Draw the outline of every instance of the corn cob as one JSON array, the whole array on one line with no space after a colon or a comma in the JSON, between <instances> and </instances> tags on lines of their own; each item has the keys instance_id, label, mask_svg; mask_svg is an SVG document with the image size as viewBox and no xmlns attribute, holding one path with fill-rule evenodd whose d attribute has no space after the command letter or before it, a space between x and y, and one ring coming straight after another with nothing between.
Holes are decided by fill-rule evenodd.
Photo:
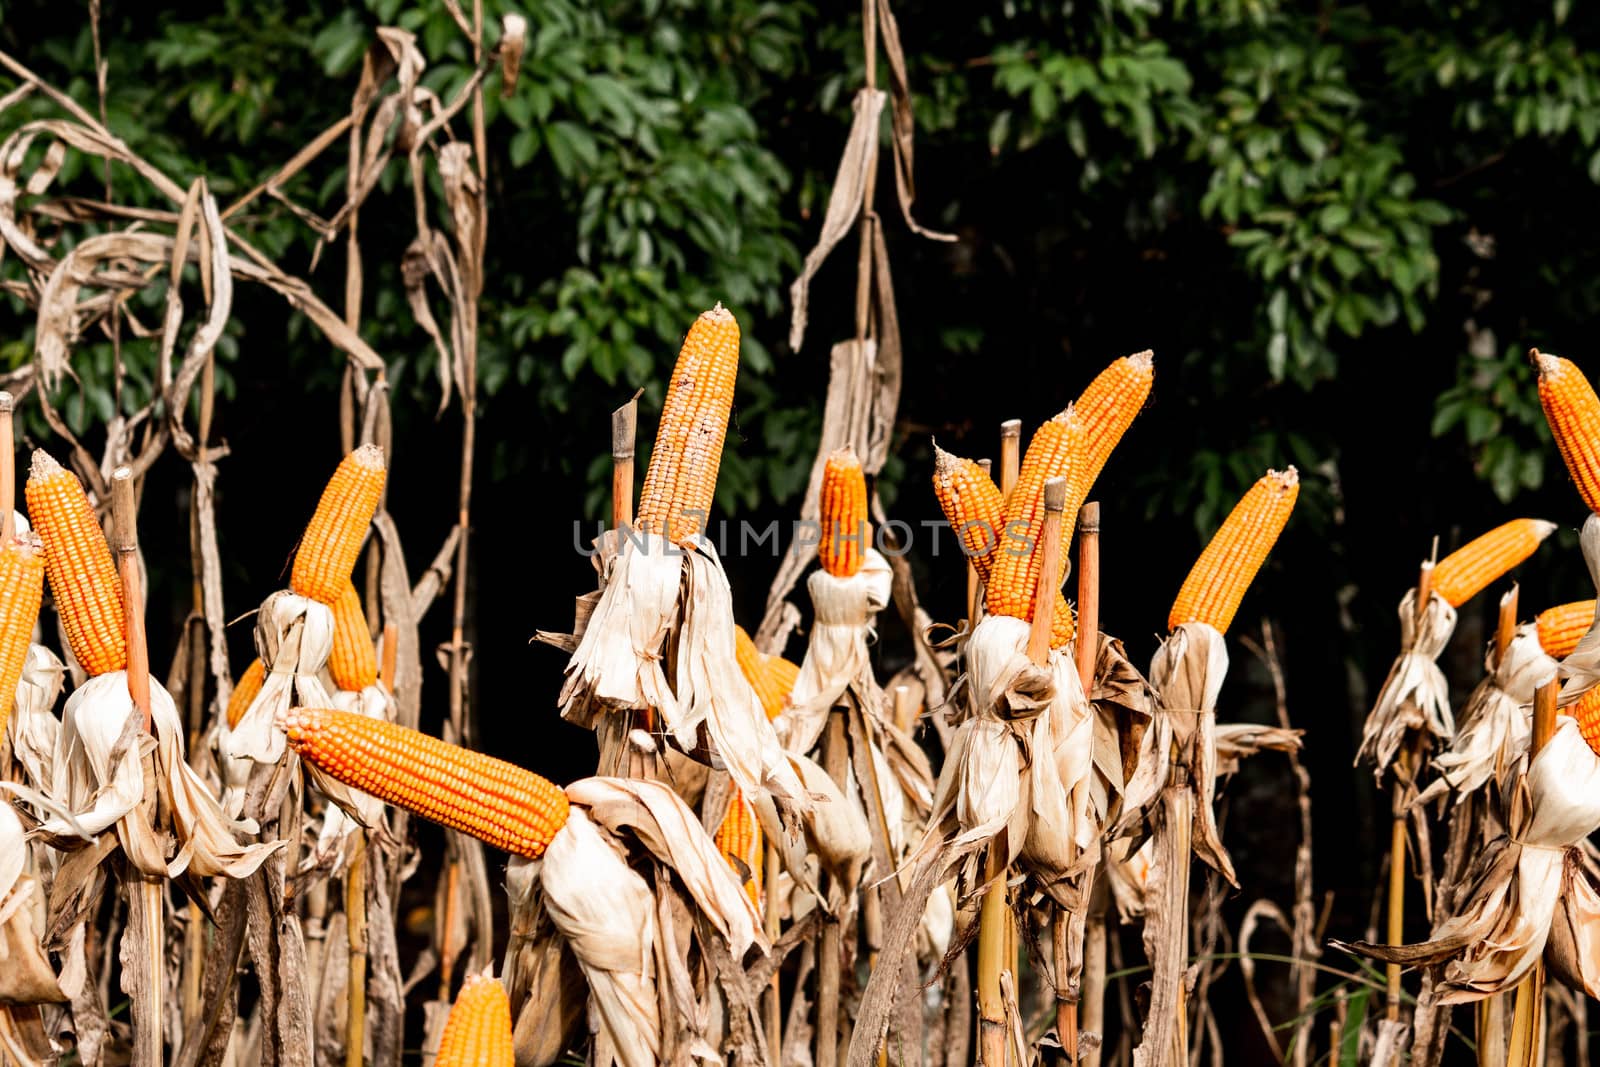
<instances>
[{"instance_id":1,"label":"corn cob","mask_svg":"<svg viewBox=\"0 0 1600 1067\"><path fill-rule=\"evenodd\" d=\"M761 898L764 855L763 837L752 806L736 789L713 841L731 867L740 877L746 892L759 912L762 906Z\"/></svg>"},{"instance_id":2,"label":"corn cob","mask_svg":"<svg viewBox=\"0 0 1600 1067\"><path fill-rule=\"evenodd\" d=\"M265 674L265 667L261 658L256 658L236 682L226 710L227 721L230 729L236 728L261 688Z\"/></svg>"},{"instance_id":3,"label":"corn cob","mask_svg":"<svg viewBox=\"0 0 1600 1067\"><path fill-rule=\"evenodd\" d=\"M700 315L687 334L674 367L642 490L636 520L640 530L664 534L677 544L705 528L712 504L738 369L740 331L734 316L720 305Z\"/></svg>"},{"instance_id":4,"label":"corn cob","mask_svg":"<svg viewBox=\"0 0 1600 1067\"><path fill-rule=\"evenodd\" d=\"M0 547L0 740L4 738L30 644L33 628L39 614L45 573L44 557L31 542L18 540Z\"/></svg>"},{"instance_id":5,"label":"corn cob","mask_svg":"<svg viewBox=\"0 0 1600 1067\"><path fill-rule=\"evenodd\" d=\"M77 477L41 450L35 452L25 492L31 522L42 541L50 588L73 655L88 674L98 675L123 669L127 662L123 597L120 579L103 531Z\"/></svg>"},{"instance_id":6,"label":"corn cob","mask_svg":"<svg viewBox=\"0 0 1600 1067\"><path fill-rule=\"evenodd\" d=\"M1541 649L1546 655L1556 659L1562 659L1571 654L1593 623L1596 609L1596 600L1572 602L1547 609L1536 617L1536 629Z\"/></svg>"},{"instance_id":7,"label":"corn cob","mask_svg":"<svg viewBox=\"0 0 1600 1067\"><path fill-rule=\"evenodd\" d=\"M1577 702L1562 710L1564 714L1569 714L1576 720L1581 735L1595 754L1600 755L1600 686L1595 686L1583 693Z\"/></svg>"},{"instance_id":8,"label":"corn cob","mask_svg":"<svg viewBox=\"0 0 1600 1067\"><path fill-rule=\"evenodd\" d=\"M1268 471L1241 499L1207 545L1184 582L1169 615L1169 630L1188 622L1205 622L1224 634L1231 623L1244 594L1275 543L1289 517L1298 494L1299 483L1296 469L1292 466L1283 472Z\"/></svg>"},{"instance_id":9,"label":"corn cob","mask_svg":"<svg viewBox=\"0 0 1600 1067\"><path fill-rule=\"evenodd\" d=\"M1557 446L1582 499L1591 512L1600 512L1600 399L1583 373L1570 360L1532 350L1530 357L1538 372L1540 400Z\"/></svg>"},{"instance_id":10,"label":"corn cob","mask_svg":"<svg viewBox=\"0 0 1600 1067\"><path fill-rule=\"evenodd\" d=\"M333 605L334 628L332 646L328 667L331 676L339 690L356 691L376 684L378 676L377 658L369 627L363 611L361 598L351 582L347 579L342 593Z\"/></svg>"},{"instance_id":11,"label":"corn cob","mask_svg":"<svg viewBox=\"0 0 1600 1067\"><path fill-rule=\"evenodd\" d=\"M325 709L295 708L281 714L278 721L299 756L330 777L418 815L477 838L507 852L537 859L567 818L568 804L564 791L545 778L504 761L477 753L398 725L354 713Z\"/></svg>"},{"instance_id":12,"label":"corn cob","mask_svg":"<svg viewBox=\"0 0 1600 1067\"><path fill-rule=\"evenodd\" d=\"M1083 424L1071 405L1042 426L1030 442L1005 512L1006 523L987 586L986 603L989 613L1031 621L1042 559L1039 543L1044 521L1043 489L1045 481L1057 476L1067 479L1068 492L1062 520L1063 548L1060 571L1052 580L1058 589L1066 573L1068 556L1066 552L1082 498L1078 493L1083 483L1077 474L1086 457ZM1074 624L1071 612L1058 599L1052 622L1052 647L1060 647L1073 637ZM1027 541L1016 540L1025 534Z\"/></svg>"},{"instance_id":13,"label":"corn cob","mask_svg":"<svg viewBox=\"0 0 1600 1067\"><path fill-rule=\"evenodd\" d=\"M779 694L782 698L787 699L795 685L799 671L799 665L780 656L767 656L764 660Z\"/></svg>"},{"instance_id":14,"label":"corn cob","mask_svg":"<svg viewBox=\"0 0 1600 1067\"><path fill-rule=\"evenodd\" d=\"M1075 403L1074 408L1084 423L1087 460L1078 473L1083 484L1078 496L1079 501L1087 500L1089 492L1113 450L1143 407L1153 385L1153 353L1147 350L1115 361L1106 368L1088 385Z\"/></svg>"},{"instance_id":15,"label":"corn cob","mask_svg":"<svg viewBox=\"0 0 1600 1067\"><path fill-rule=\"evenodd\" d=\"M852 577L860 571L870 536L866 487L861 463L849 446L831 453L825 464L820 492L820 529L819 556L822 567L831 576L843 578Z\"/></svg>"},{"instance_id":16,"label":"corn cob","mask_svg":"<svg viewBox=\"0 0 1600 1067\"><path fill-rule=\"evenodd\" d=\"M1004 498L994 480L974 461L956 456L942 450L935 444L935 470L933 482L936 496L946 520L960 539L964 553L982 581L988 581L1004 523Z\"/></svg>"},{"instance_id":17,"label":"corn cob","mask_svg":"<svg viewBox=\"0 0 1600 1067\"><path fill-rule=\"evenodd\" d=\"M370 444L358 448L343 458L324 490L310 523L306 527L295 555L290 584L295 593L333 606L349 581L374 514L381 499L386 473L383 450Z\"/></svg>"},{"instance_id":18,"label":"corn cob","mask_svg":"<svg viewBox=\"0 0 1600 1067\"><path fill-rule=\"evenodd\" d=\"M768 719L775 719L783 710L787 693L769 666L769 658L758 651L747 632L741 627L735 626L735 646L736 660L742 674L754 690Z\"/></svg>"},{"instance_id":19,"label":"corn cob","mask_svg":"<svg viewBox=\"0 0 1600 1067\"><path fill-rule=\"evenodd\" d=\"M1504 524L1479 537L1446 556L1434 567L1432 589L1454 607L1459 607L1493 582L1531 556L1541 542L1555 530L1555 524L1540 520L1517 519Z\"/></svg>"},{"instance_id":20,"label":"corn cob","mask_svg":"<svg viewBox=\"0 0 1600 1067\"><path fill-rule=\"evenodd\" d=\"M474 974L466 978L458 996L448 1015L434 1063L436 1067L513 1067L515 1061L512 1023L508 995L502 983L486 975Z\"/></svg>"}]
</instances>

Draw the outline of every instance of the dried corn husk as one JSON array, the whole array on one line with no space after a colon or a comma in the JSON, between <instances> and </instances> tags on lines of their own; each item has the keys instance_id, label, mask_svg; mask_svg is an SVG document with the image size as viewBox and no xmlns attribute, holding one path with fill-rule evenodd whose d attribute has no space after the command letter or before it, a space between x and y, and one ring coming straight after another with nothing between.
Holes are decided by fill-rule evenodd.
<instances>
[{"instance_id":1,"label":"dried corn husk","mask_svg":"<svg viewBox=\"0 0 1600 1067\"><path fill-rule=\"evenodd\" d=\"M1145 911L1148 885L1152 862L1153 840L1147 837L1138 849L1130 850L1131 840L1124 838L1108 844L1107 875L1121 921L1125 924L1142 917Z\"/></svg>"},{"instance_id":2,"label":"dried corn husk","mask_svg":"<svg viewBox=\"0 0 1600 1067\"><path fill-rule=\"evenodd\" d=\"M603 538L593 559L601 578L601 589L565 671L566 678L559 698L563 719L593 729L597 715L623 710L660 709L674 702L662 661L662 649L677 615L686 551L662 538L643 535L638 539Z\"/></svg>"},{"instance_id":3,"label":"dried corn husk","mask_svg":"<svg viewBox=\"0 0 1600 1067\"><path fill-rule=\"evenodd\" d=\"M283 843L240 845L235 835L256 833L253 820L231 820L204 780L185 760L182 722L172 698L157 681L150 681L151 736L142 730L142 717L128 692L126 672L118 671L93 677L68 698L58 742L50 798L53 814L40 828L45 834L63 837L98 834L114 824L129 859L146 875L176 877L187 869L200 876L246 877ZM149 752L160 809L170 814L177 845L176 854L168 861L166 835L150 825L140 804L146 792L144 754Z\"/></svg>"},{"instance_id":4,"label":"dried corn husk","mask_svg":"<svg viewBox=\"0 0 1600 1067\"><path fill-rule=\"evenodd\" d=\"M840 702L847 688L854 687L861 707L877 708L881 701L870 667L868 645L874 635L872 618L890 602L892 574L888 561L875 549L867 549L860 572L849 578L839 578L819 569L808 578L808 588L814 608L814 619L808 647L786 709L774 723L785 748L804 755L814 750L831 709Z\"/></svg>"},{"instance_id":5,"label":"dried corn husk","mask_svg":"<svg viewBox=\"0 0 1600 1067\"><path fill-rule=\"evenodd\" d=\"M1575 701L1582 693L1600 682L1600 604L1597 604L1595 621L1576 647L1561 663L1561 675L1565 680L1560 699L1562 706ZM1593 584L1600 591L1600 515L1592 514L1586 519L1580 535L1580 546Z\"/></svg>"},{"instance_id":6,"label":"dried corn husk","mask_svg":"<svg viewBox=\"0 0 1600 1067\"><path fill-rule=\"evenodd\" d=\"M35 790L47 793L52 787L52 768L59 735L60 722L52 711L63 684L65 669L58 657L46 647L34 644L28 649L7 730L14 756L22 769L24 782Z\"/></svg>"},{"instance_id":7,"label":"dried corn husk","mask_svg":"<svg viewBox=\"0 0 1600 1067\"><path fill-rule=\"evenodd\" d=\"M623 1067L654 1067L659 1057L661 1031L655 961L656 932L655 899L648 884L628 866L618 845L592 823L581 808L574 808L560 832L556 834L538 865L546 911L574 954L590 986L589 1027Z\"/></svg>"},{"instance_id":8,"label":"dried corn husk","mask_svg":"<svg viewBox=\"0 0 1600 1067\"><path fill-rule=\"evenodd\" d=\"M1541 650L1535 624L1521 625L1501 658L1492 646L1486 656L1487 676L1476 686L1457 720L1458 727L1449 748L1433 761L1440 774L1417 798L1416 803L1426 803L1454 790L1457 803L1495 779L1503 788L1528 749L1531 736L1531 704L1536 686L1556 673L1557 663Z\"/></svg>"},{"instance_id":9,"label":"dried corn husk","mask_svg":"<svg viewBox=\"0 0 1600 1067\"><path fill-rule=\"evenodd\" d=\"M235 727L230 729L225 721L219 724L220 762L231 810L237 810L253 762L278 763L286 747L286 734L274 722L279 714L294 706L331 707L332 699L320 677L332 649L334 625L332 610L328 606L286 590L274 593L261 604L254 631L256 649L267 670L260 689Z\"/></svg>"},{"instance_id":10,"label":"dried corn husk","mask_svg":"<svg viewBox=\"0 0 1600 1067\"><path fill-rule=\"evenodd\" d=\"M1416 589L1408 592L1400 604L1401 650L1366 721L1356 762L1372 761L1376 778L1382 779L1409 731L1424 730L1447 742L1456 730L1449 706L1446 678L1435 662L1453 633L1457 617L1455 609L1437 593L1431 596L1419 625L1416 609Z\"/></svg>"},{"instance_id":11,"label":"dried corn husk","mask_svg":"<svg viewBox=\"0 0 1600 1067\"><path fill-rule=\"evenodd\" d=\"M560 936L543 905L539 864L514 857L504 874L509 906L510 932L501 978L506 986L514 1020L513 1032L516 1061L521 1067L550 1067L560 1060L584 1012L588 994L584 979L570 948Z\"/></svg>"},{"instance_id":12,"label":"dried corn husk","mask_svg":"<svg viewBox=\"0 0 1600 1067\"><path fill-rule=\"evenodd\" d=\"M1433 938L1423 944L1389 947L1360 942L1336 946L1374 959L1442 968L1431 998L1442 1005L1469 1002L1513 988L1541 957L1553 927L1564 888L1577 889L1567 870L1581 861L1580 842L1600 826L1600 761L1582 738L1573 718L1558 716L1556 732L1532 762L1525 778L1515 785L1508 800L1508 834L1495 839L1476 858L1464 881L1467 886L1455 913L1436 926ZM1582 923L1587 902L1579 896L1572 911L1559 917L1569 927L1563 934L1568 961L1584 957L1569 929L1574 916Z\"/></svg>"},{"instance_id":13,"label":"dried corn husk","mask_svg":"<svg viewBox=\"0 0 1600 1067\"><path fill-rule=\"evenodd\" d=\"M860 885L870 863L872 842L871 829L859 802L846 795L824 769L806 757L790 754L789 759L797 776L814 801L803 819L806 839L826 870L836 879L830 891L829 907L837 914L855 900L855 890Z\"/></svg>"},{"instance_id":14,"label":"dried corn husk","mask_svg":"<svg viewBox=\"0 0 1600 1067\"><path fill-rule=\"evenodd\" d=\"M34 862L33 851L27 845L21 821L9 804L0 801L0 1005L12 1004L29 1005L67 1001L38 938L46 924L46 900L35 870L30 870Z\"/></svg>"}]
</instances>

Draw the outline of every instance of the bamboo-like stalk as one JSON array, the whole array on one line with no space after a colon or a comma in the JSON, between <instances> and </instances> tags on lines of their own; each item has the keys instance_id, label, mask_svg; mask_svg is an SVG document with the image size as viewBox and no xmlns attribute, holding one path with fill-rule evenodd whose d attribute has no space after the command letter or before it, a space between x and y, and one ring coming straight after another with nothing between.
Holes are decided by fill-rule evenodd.
<instances>
[{"instance_id":1,"label":"bamboo-like stalk","mask_svg":"<svg viewBox=\"0 0 1600 1067\"><path fill-rule=\"evenodd\" d=\"M14 400L11 393L0 390L0 446L4 459L0 463L0 545L9 544L16 532L14 515L15 501L15 468L13 416Z\"/></svg>"},{"instance_id":2,"label":"bamboo-like stalk","mask_svg":"<svg viewBox=\"0 0 1600 1067\"><path fill-rule=\"evenodd\" d=\"M1387 944L1404 945L1404 925L1407 806L1404 795L1421 762L1420 736L1414 731L1398 755L1391 828L1386 934ZM1401 965L1389 962L1386 966L1386 1018L1392 1022L1400 1019L1402 997ZM1424 620L1431 597L1434 562L1431 558L1421 565L1416 590L1415 609L1418 628Z\"/></svg>"},{"instance_id":3,"label":"bamboo-like stalk","mask_svg":"<svg viewBox=\"0 0 1600 1067\"><path fill-rule=\"evenodd\" d=\"M138 979L139 995L132 997L131 1010L134 1034L133 1067L157 1067L164 1063L163 1037L164 881L139 874L129 863L129 923L140 928L131 932L143 945L143 972ZM143 595L139 574L136 511L132 470L124 465L113 472L111 481L114 547L123 591L127 653L126 675L130 698L142 714L145 733L151 730L149 661L143 618ZM145 762L146 774L153 773L151 763Z\"/></svg>"},{"instance_id":4,"label":"bamboo-like stalk","mask_svg":"<svg viewBox=\"0 0 1600 1067\"><path fill-rule=\"evenodd\" d=\"M1020 447L1021 419L1011 419L1002 422L1000 430L1001 437L1000 476L999 487L1003 496L1008 502L1010 494L1018 479L1020 468Z\"/></svg>"},{"instance_id":5,"label":"bamboo-like stalk","mask_svg":"<svg viewBox=\"0 0 1600 1067\"><path fill-rule=\"evenodd\" d=\"M358 830L351 837L352 851L345 879L345 904L349 959L346 1004L346 1036L345 1067L362 1067L364 1060L366 1011L366 977L368 957L366 891L365 873L367 858L365 832Z\"/></svg>"},{"instance_id":6,"label":"bamboo-like stalk","mask_svg":"<svg viewBox=\"0 0 1600 1067\"><path fill-rule=\"evenodd\" d=\"M640 395L637 391L631 399L612 413L612 527L620 530L632 525L634 511L634 479L637 427L637 403Z\"/></svg>"},{"instance_id":7,"label":"bamboo-like stalk","mask_svg":"<svg viewBox=\"0 0 1600 1067\"><path fill-rule=\"evenodd\" d=\"M782 871L777 845L768 840L765 847L764 912L765 931L770 943L776 941L780 932L779 907L779 881ZM772 1062L781 1062L782 1028L781 981L779 971L775 969L764 997L765 1019L769 1057Z\"/></svg>"},{"instance_id":8,"label":"bamboo-like stalk","mask_svg":"<svg viewBox=\"0 0 1600 1067\"><path fill-rule=\"evenodd\" d=\"M190 517L191 593L192 612L185 688L189 753L200 751L205 705L207 627L204 606L204 561L201 545L202 536L198 486L191 496ZM198 1014L206 941L206 924L198 904L191 900L187 907L185 934L185 957L187 962L182 981L183 1018L186 1026ZM195 444L200 465L208 462L208 444L214 410L214 352L209 352L202 369L199 391L199 408ZM309 970L313 1001L320 972L315 965L319 958L311 958L308 940Z\"/></svg>"},{"instance_id":9,"label":"bamboo-like stalk","mask_svg":"<svg viewBox=\"0 0 1600 1067\"><path fill-rule=\"evenodd\" d=\"M1543 1062L1545 965L1541 958L1517 987L1512 1011L1509 1049L1506 1061L1508 1067L1532 1067ZM1556 709L1560 685L1559 675L1553 675L1535 691L1529 759L1530 765L1555 732Z\"/></svg>"},{"instance_id":10,"label":"bamboo-like stalk","mask_svg":"<svg viewBox=\"0 0 1600 1067\"><path fill-rule=\"evenodd\" d=\"M1081 506L1078 518L1078 612L1075 651L1075 664L1084 694L1092 699L1095 667L1098 649L1100 504L1091 500ZM1053 945L1056 974L1056 1025L1064 1056L1071 1065L1078 1063L1078 1001L1073 995L1069 972L1070 960L1068 931L1069 917L1065 909L1058 909L1053 926ZM1100 964L1097 989L1086 990L1089 1000L1086 1010L1092 1017L1092 1026L1098 1028L1100 1022L1104 975L1104 926L1098 926Z\"/></svg>"},{"instance_id":11,"label":"bamboo-like stalk","mask_svg":"<svg viewBox=\"0 0 1600 1067\"><path fill-rule=\"evenodd\" d=\"M842 946L841 921L831 915L824 924L817 965L818 981L818 995L816 1011L816 1040L815 1067L836 1067L839 1041L839 1002L841 986ZM845 713L840 707L830 711L823 742L823 762L825 770L842 791L848 788L848 758Z\"/></svg>"}]
</instances>

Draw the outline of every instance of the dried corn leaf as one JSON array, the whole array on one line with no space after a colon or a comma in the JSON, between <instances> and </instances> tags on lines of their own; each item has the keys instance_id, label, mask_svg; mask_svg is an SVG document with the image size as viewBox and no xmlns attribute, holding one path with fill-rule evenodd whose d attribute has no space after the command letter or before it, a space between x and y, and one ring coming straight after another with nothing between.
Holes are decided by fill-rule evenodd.
<instances>
[{"instance_id":1,"label":"dried corn leaf","mask_svg":"<svg viewBox=\"0 0 1600 1067\"><path fill-rule=\"evenodd\" d=\"M46 647L35 644L29 646L7 729L13 753L23 772L23 781L37 791L47 792L52 788L54 760L61 726L52 709L62 689L65 669L58 657Z\"/></svg>"},{"instance_id":2,"label":"dried corn leaf","mask_svg":"<svg viewBox=\"0 0 1600 1067\"><path fill-rule=\"evenodd\" d=\"M1456 730L1448 702L1447 680L1435 662L1453 633L1457 617L1455 609L1441 596L1432 594L1419 624L1416 607L1417 590L1412 589L1400 603L1401 650L1366 721L1357 760L1373 762L1375 777L1381 781L1409 731L1424 731L1447 742Z\"/></svg>"},{"instance_id":3,"label":"dried corn leaf","mask_svg":"<svg viewBox=\"0 0 1600 1067\"><path fill-rule=\"evenodd\" d=\"M35 871L30 873L32 858L20 819L8 804L0 802L0 1005L30 1005L62 1002L68 1000L40 943L45 916L45 899Z\"/></svg>"},{"instance_id":4,"label":"dried corn leaf","mask_svg":"<svg viewBox=\"0 0 1600 1067\"><path fill-rule=\"evenodd\" d=\"M814 750L831 709L843 699L846 689L853 686L863 706L876 707L881 699L871 669L868 646L875 636L873 617L890 603L892 576L887 560L874 549L867 549L861 570L851 578L839 578L819 569L807 581L814 609L814 619L808 646L786 708L774 723L781 741L789 751L806 755Z\"/></svg>"}]
</instances>

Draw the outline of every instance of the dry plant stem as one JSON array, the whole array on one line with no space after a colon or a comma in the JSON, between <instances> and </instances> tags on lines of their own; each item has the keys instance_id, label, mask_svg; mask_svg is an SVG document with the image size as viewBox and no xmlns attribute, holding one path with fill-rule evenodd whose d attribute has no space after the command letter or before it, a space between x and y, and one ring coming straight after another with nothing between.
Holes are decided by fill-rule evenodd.
<instances>
[{"instance_id":1,"label":"dry plant stem","mask_svg":"<svg viewBox=\"0 0 1600 1067\"><path fill-rule=\"evenodd\" d=\"M364 830L352 834L352 851L345 881L345 905L349 955L346 1006L346 1067L362 1067L364 1058L366 1001L367 941L366 877L367 853Z\"/></svg>"},{"instance_id":2,"label":"dry plant stem","mask_svg":"<svg viewBox=\"0 0 1600 1067\"><path fill-rule=\"evenodd\" d=\"M633 518L634 474L637 430L637 403L640 393L636 392L630 400L612 413L612 448L613 464L612 487L612 525L616 530L631 526Z\"/></svg>"},{"instance_id":3,"label":"dry plant stem","mask_svg":"<svg viewBox=\"0 0 1600 1067\"><path fill-rule=\"evenodd\" d=\"M135 934L144 944L145 973L139 978L142 995L134 998L131 1007L134 1034L133 1067L157 1067L164 1063L163 1043L164 935L163 912L164 886L162 880L142 877L128 864L129 894L140 897L137 907L130 898L130 924L137 920L141 927ZM113 535L125 607L125 628L128 649L127 676L130 697L143 716L144 731L148 734L151 728L149 663L143 623L143 596L139 578L136 512L132 471L120 466L112 474Z\"/></svg>"},{"instance_id":4,"label":"dry plant stem","mask_svg":"<svg viewBox=\"0 0 1600 1067\"><path fill-rule=\"evenodd\" d=\"M1020 469L1020 449L1021 419L1011 419L1002 423L1000 428L1001 440L1000 476L999 485L1003 497L1007 499L1018 478Z\"/></svg>"},{"instance_id":5,"label":"dry plant stem","mask_svg":"<svg viewBox=\"0 0 1600 1067\"><path fill-rule=\"evenodd\" d=\"M1387 943L1397 945L1404 944L1404 914L1407 804L1405 794L1420 765L1422 740L1420 732L1413 731L1396 760L1391 833L1386 935ZM1386 964L1386 1018L1392 1022L1400 1020L1402 993L1400 964ZM1416 591L1416 611L1419 625L1424 617L1431 597L1434 562L1430 559L1421 565Z\"/></svg>"},{"instance_id":6,"label":"dry plant stem","mask_svg":"<svg viewBox=\"0 0 1600 1067\"><path fill-rule=\"evenodd\" d=\"M1078 519L1079 568L1077 589L1078 603L1078 620L1075 663L1084 693L1092 697L1095 665L1098 650L1100 504L1091 500L1081 506ZM1064 910L1058 910L1053 928L1055 966L1057 979L1056 1002L1056 1027L1066 1061L1075 1064L1078 1060L1078 1002L1072 998L1069 970L1068 917ZM1089 1010L1098 1023L1103 987L1089 991L1094 1003ZM1104 927L1100 926L1101 978L1103 982Z\"/></svg>"},{"instance_id":7,"label":"dry plant stem","mask_svg":"<svg viewBox=\"0 0 1600 1067\"><path fill-rule=\"evenodd\" d=\"M781 900L779 893L779 881L782 869L777 847L769 841L765 849L764 908L765 931L769 941L775 943L780 933L779 911ZM781 980L779 972L775 969L764 997L765 1019L768 1047L775 1059L782 1048L782 1023Z\"/></svg>"},{"instance_id":8,"label":"dry plant stem","mask_svg":"<svg viewBox=\"0 0 1600 1067\"><path fill-rule=\"evenodd\" d=\"M1509 1048L1506 1062L1509 1067L1529 1067L1543 1063L1544 1037L1545 966L1542 958L1517 987L1515 992ZM1536 689L1533 710L1532 735L1529 757L1530 764L1554 734L1557 702L1560 685L1559 676L1553 676Z\"/></svg>"},{"instance_id":9,"label":"dry plant stem","mask_svg":"<svg viewBox=\"0 0 1600 1067\"><path fill-rule=\"evenodd\" d=\"M915 725L916 709L911 698L910 686L904 685L897 685L893 692L893 719L896 726L901 732L909 734Z\"/></svg>"},{"instance_id":10,"label":"dry plant stem","mask_svg":"<svg viewBox=\"0 0 1600 1067\"><path fill-rule=\"evenodd\" d=\"M816 1039L815 1067L836 1067L839 1039L839 1003L841 987L842 941L841 921L831 916L824 924L818 959L818 996L816 1010ZM841 789L848 789L848 752L846 742L845 709L835 707L830 713L823 744L823 768Z\"/></svg>"},{"instance_id":11,"label":"dry plant stem","mask_svg":"<svg viewBox=\"0 0 1600 1067\"><path fill-rule=\"evenodd\" d=\"M13 415L13 396L8 392L0 391L0 447L4 458L0 465L0 545L9 544L15 535L14 509L15 505L15 469Z\"/></svg>"}]
</instances>

